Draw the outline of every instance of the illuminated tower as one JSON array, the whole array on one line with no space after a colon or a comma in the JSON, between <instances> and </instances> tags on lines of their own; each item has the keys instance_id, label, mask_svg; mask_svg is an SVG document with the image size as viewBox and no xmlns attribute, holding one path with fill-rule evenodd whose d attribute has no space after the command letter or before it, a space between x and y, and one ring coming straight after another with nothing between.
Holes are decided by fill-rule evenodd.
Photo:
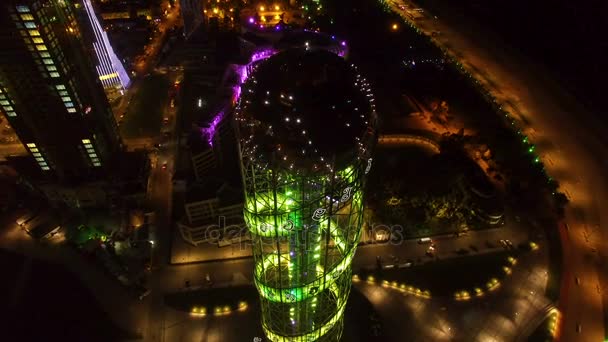
<instances>
[{"instance_id":1,"label":"illuminated tower","mask_svg":"<svg viewBox=\"0 0 608 342\"><path fill-rule=\"evenodd\" d=\"M307 49L292 49L277 54L259 63L243 89L237 112L246 200L244 215L252 236L252 245L255 264L255 283L261 299L262 325L267 337L273 341L338 341L342 333L344 311L351 285L351 265L361 230L363 210L363 190L366 175L372 164L371 152L376 139L375 128L376 117L371 93L365 80L339 56L325 50Z\"/></svg>"},{"instance_id":2,"label":"illuminated tower","mask_svg":"<svg viewBox=\"0 0 608 342\"><path fill-rule=\"evenodd\" d=\"M114 89L121 90L127 89L130 83L130 79L121 62L118 58L110 44L107 34L100 24L90 0L83 0L83 4L86 12L89 26L92 32L91 42L92 42L96 59L96 71L105 89L112 90Z\"/></svg>"},{"instance_id":3,"label":"illuminated tower","mask_svg":"<svg viewBox=\"0 0 608 342\"><path fill-rule=\"evenodd\" d=\"M84 44L80 28L76 20L74 2L66 0L5 0L0 3L0 101L0 114L4 114L7 120L39 167L41 174L50 179L74 180L97 174L109 167L110 161L122 147L116 123L100 82Z\"/></svg>"}]
</instances>

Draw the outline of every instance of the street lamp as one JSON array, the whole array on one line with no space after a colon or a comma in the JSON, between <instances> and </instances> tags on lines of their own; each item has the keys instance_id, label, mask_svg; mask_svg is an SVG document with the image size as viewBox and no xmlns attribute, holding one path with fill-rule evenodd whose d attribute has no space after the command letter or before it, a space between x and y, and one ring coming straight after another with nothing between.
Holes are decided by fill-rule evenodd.
<instances>
[{"instance_id":1,"label":"street lamp","mask_svg":"<svg viewBox=\"0 0 608 342\"><path fill-rule=\"evenodd\" d=\"M398 28L398 24L394 23L391 27L393 31L396 31Z\"/></svg>"}]
</instances>

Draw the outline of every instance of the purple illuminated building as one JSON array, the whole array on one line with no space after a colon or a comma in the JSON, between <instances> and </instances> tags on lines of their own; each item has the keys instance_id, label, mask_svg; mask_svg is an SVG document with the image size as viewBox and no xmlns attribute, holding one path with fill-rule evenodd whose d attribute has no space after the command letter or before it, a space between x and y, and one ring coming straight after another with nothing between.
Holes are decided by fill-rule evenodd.
<instances>
[{"instance_id":1,"label":"purple illuminated building","mask_svg":"<svg viewBox=\"0 0 608 342\"><path fill-rule=\"evenodd\" d=\"M277 53L279 49L268 47L260 47L253 52L247 64L243 65L235 65L234 68L239 83L233 87L232 102L227 104L212 117L207 126L201 129L201 133L211 147L213 145L213 139L216 133L218 125L222 122L226 113L232 110L233 106L237 103L241 93L241 85L245 83L257 63ZM337 43L333 44L316 45L314 40L304 42L309 49L324 49L343 57L347 54L348 50L346 42L342 41L338 44L336 40L332 36L331 40ZM328 37L312 32L305 31L304 34L317 38L322 37ZM297 44L303 44L303 42L297 41ZM299 41L303 39L298 37Z\"/></svg>"}]
</instances>

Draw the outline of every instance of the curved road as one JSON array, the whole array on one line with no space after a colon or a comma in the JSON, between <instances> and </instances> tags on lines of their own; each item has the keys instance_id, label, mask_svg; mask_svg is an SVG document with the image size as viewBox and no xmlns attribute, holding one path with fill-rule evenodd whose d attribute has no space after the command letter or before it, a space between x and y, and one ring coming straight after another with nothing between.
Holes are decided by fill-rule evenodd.
<instances>
[{"instance_id":1,"label":"curved road","mask_svg":"<svg viewBox=\"0 0 608 342\"><path fill-rule=\"evenodd\" d=\"M569 228L561 234L564 253L564 278L559 306L562 316L560 339L564 341L604 341L603 297L606 284L606 270L605 263L608 233L600 228L608 226L608 210L603 206L608 198L608 184L602 175L608 167L608 147L604 125L547 76L547 72L542 66L534 65L516 52L505 49L498 39L480 29L476 29L464 13L449 12L449 19L437 18L425 12L419 13L422 19L413 20L411 15L418 6L410 2L395 1L389 4L393 10L428 36L434 35L433 42L453 56L506 107L513 113L523 131L537 146L537 150L549 174L561 184L560 189L571 199L564 226Z\"/></svg>"}]
</instances>

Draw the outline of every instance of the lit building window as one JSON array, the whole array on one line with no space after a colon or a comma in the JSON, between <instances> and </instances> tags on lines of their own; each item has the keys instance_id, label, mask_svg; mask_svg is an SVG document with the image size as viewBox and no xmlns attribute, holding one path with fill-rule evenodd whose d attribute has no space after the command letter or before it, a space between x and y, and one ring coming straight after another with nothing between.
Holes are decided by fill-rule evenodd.
<instances>
[{"instance_id":1,"label":"lit building window","mask_svg":"<svg viewBox=\"0 0 608 342\"><path fill-rule=\"evenodd\" d=\"M30 21L35 19L33 17L31 14L21 14L20 16L23 21L30 20Z\"/></svg>"},{"instance_id":2,"label":"lit building window","mask_svg":"<svg viewBox=\"0 0 608 342\"><path fill-rule=\"evenodd\" d=\"M26 6L22 6L22 5L20 6L16 6L17 11L20 13L26 13L30 12L30 9Z\"/></svg>"},{"instance_id":3,"label":"lit building window","mask_svg":"<svg viewBox=\"0 0 608 342\"><path fill-rule=\"evenodd\" d=\"M59 84L55 86L57 90L64 90L66 89L65 85L61 84Z\"/></svg>"},{"instance_id":4,"label":"lit building window","mask_svg":"<svg viewBox=\"0 0 608 342\"><path fill-rule=\"evenodd\" d=\"M0 100L0 105L7 106L11 104L7 101L5 100L4 100ZM2 97L0 97L0 98L4 98Z\"/></svg>"},{"instance_id":5,"label":"lit building window","mask_svg":"<svg viewBox=\"0 0 608 342\"><path fill-rule=\"evenodd\" d=\"M29 29L33 29L37 28L36 24L35 23L31 21L27 21L26 23L25 21L25 27Z\"/></svg>"},{"instance_id":6,"label":"lit building window","mask_svg":"<svg viewBox=\"0 0 608 342\"><path fill-rule=\"evenodd\" d=\"M45 171L50 170L50 168L44 157L37 147L35 143L27 143L26 146L35 159L41 169Z\"/></svg>"},{"instance_id":7,"label":"lit building window","mask_svg":"<svg viewBox=\"0 0 608 342\"><path fill-rule=\"evenodd\" d=\"M52 65L53 64L53 60L48 58L44 58L46 59L43 59L44 64L48 65Z\"/></svg>"},{"instance_id":8,"label":"lit building window","mask_svg":"<svg viewBox=\"0 0 608 342\"><path fill-rule=\"evenodd\" d=\"M73 103L71 102L64 102L65 106L69 108L72 107L74 107Z\"/></svg>"},{"instance_id":9,"label":"lit building window","mask_svg":"<svg viewBox=\"0 0 608 342\"><path fill-rule=\"evenodd\" d=\"M30 30L28 31L30 35L31 36L40 36L40 32L37 30Z\"/></svg>"},{"instance_id":10,"label":"lit building window","mask_svg":"<svg viewBox=\"0 0 608 342\"><path fill-rule=\"evenodd\" d=\"M52 78L56 78L60 77L60 74L57 72L51 72L50 75Z\"/></svg>"},{"instance_id":11,"label":"lit building window","mask_svg":"<svg viewBox=\"0 0 608 342\"><path fill-rule=\"evenodd\" d=\"M42 38L38 37L34 38L32 38L32 42L36 44L43 44L44 42Z\"/></svg>"},{"instance_id":12,"label":"lit building window","mask_svg":"<svg viewBox=\"0 0 608 342\"><path fill-rule=\"evenodd\" d=\"M64 96L66 97L62 97L62 101L68 103L66 102L71 102L71 98L68 96Z\"/></svg>"},{"instance_id":13,"label":"lit building window","mask_svg":"<svg viewBox=\"0 0 608 342\"><path fill-rule=\"evenodd\" d=\"M94 167L102 166L99 158L96 153L93 145L92 144L90 139L82 139L82 142L84 146L90 160Z\"/></svg>"},{"instance_id":14,"label":"lit building window","mask_svg":"<svg viewBox=\"0 0 608 342\"><path fill-rule=\"evenodd\" d=\"M74 108L69 108L66 110L70 113L75 113L76 111L76 109Z\"/></svg>"},{"instance_id":15,"label":"lit building window","mask_svg":"<svg viewBox=\"0 0 608 342\"><path fill-rule=\"evenodd\" d=\"M66 91L59 91L59 95L62 96L67 96L70 94Z\"/></svg>"},{"instance_id":16,"label":"lit building window","mask_svg":"<svg viewBox=\"0 0 608 342\"><path fill-rule=\"evenodd\" d=\"M57 68L53 65L49 65L51 66L46 66L47 70L50 71L57 71Z\"/></svg>"},{"instance_id":17,"label":"lit building window","mask_svg":"<svg viewBox=\"0 0 608 342\"><path fill-rule=\"evenodd\" d=\"M36 49L39 51L47 51L47 47L43 44L41 45L36 45Z\"/></svg>"}]
</instances>

